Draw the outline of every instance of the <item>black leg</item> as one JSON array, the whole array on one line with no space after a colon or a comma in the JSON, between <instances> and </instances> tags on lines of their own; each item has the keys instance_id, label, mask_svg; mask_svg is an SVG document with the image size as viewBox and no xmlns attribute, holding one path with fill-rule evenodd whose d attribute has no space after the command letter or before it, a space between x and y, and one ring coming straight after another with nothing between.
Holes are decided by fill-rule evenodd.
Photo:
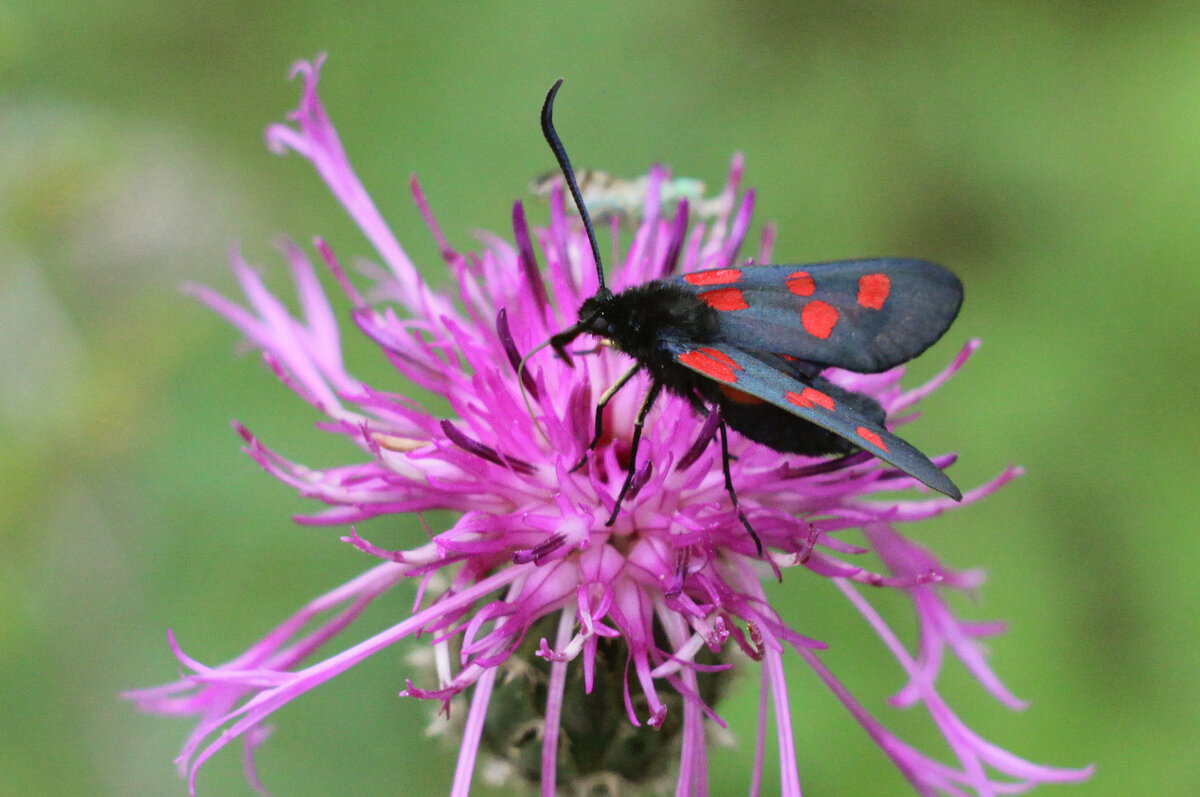
<instances>
[{"instance_id":1,"label":"black leg","mask_svg":"<svg viewBox=\"0 0 1200 797\"><path fill-rule=\"evenodd\" d=\"M656 400L662 389L662 382L655 381L652 385L644 400L636 418L629 456L629 464L626 478L616 500L614 508L605 525L610 526L614 523L623 501L631 486L636 473L637 454L646 416Z\"/></svg>"},{"instance_id":2,"label":"black leg","mask_svg":"<svg viewBox=\"0 0 1200 797\"><path fill-rule=\"evenodd\" d=\"M597 404L595 418L594 435L581 458L568 472L574 472L583 466L587 459L587 453L595 449L603 435L603 414L607 405L621 388L640 370L641 365L635 365L624 374L603 393Z\"/></svg>"},{"instance_id":3,"label":"black leg","mask_svg":"<svg viewBox=\"0 0 1200 797\"><path fill-rule=\"evenodd\" d=\"M760 539L746 517L740 506L731 478L726 425L722 418L718 427L720 436L722 459L722 464L725 486L740 520L754 541L758 556L763 557L763 547Z\"/></svg>"}]
</instances>

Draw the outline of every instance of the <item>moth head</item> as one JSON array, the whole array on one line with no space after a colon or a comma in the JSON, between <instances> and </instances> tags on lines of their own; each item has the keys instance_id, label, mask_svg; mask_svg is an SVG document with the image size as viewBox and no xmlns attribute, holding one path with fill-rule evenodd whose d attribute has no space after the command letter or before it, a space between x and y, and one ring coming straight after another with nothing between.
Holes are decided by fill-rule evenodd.
<instances>
[{"instance_id":1,"label":"moth head","mask_svg":"<svg viewBox=\"0 0 1200 797\"><path fill-rule=\"evenodd\" d=\"M584 301L580 308L578 322L552 337L549 342L562 360L570 366L572 361L566 347L582 334L591 334L606 338L611 336L612 326L605 312L610 308L613 295L607 288L601 288L596 294Z\"/></svg>"}]
</instances>

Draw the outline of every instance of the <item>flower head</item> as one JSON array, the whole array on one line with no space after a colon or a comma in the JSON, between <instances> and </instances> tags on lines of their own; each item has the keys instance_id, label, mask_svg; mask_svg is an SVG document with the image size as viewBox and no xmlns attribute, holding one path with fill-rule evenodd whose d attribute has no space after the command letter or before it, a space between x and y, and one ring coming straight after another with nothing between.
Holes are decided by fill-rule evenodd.
<instances>
[{"instance_id":1,"label":"flower head","mask_svg":"<svg viewBox=\"0 0 1200 797\"><path fill-rule=\"evenodd\" d=\"M237 658L211 668L186 655L171 636L171 649L190 673L179 682L130 694L144 710L200 717L178 760L194 791L196 771L216 751L240 736L251 750L261 739L264 719L281 706L397 641L422 634L431 641L435 676L415 673L402 694L435 701L447 712L460 694L469 700L452 794L467 794L482 744L509 750L509 768L539 782L543 796L592 777L622 782L663 775L661 747L676 749L675 793L705 795L708 730L722 724L712 705L735 658L756 660L762 683L754 793L761 775L767 712L774 711L783 794L800 794L784 667L792 655L808 663L921 793L997 794L1086 777L1088 770L1062 770L1028 763L976 737L948 708L934 686L945 655L957 656L998 701L1020 707L988 667L978 639L999 632L999 625L961 622L947 606L942 593L978 587L980 573L951 571L897 528L957 506L947 497L905 498L891 493L916 486L915 480L863 454L831 462L781 454L733 435L732 481L766 552L760 558L725 490L715 416L700 417L679 397L662 397L648 421L633 486L612 526L606 525L625 474L633 421L648 384L636 380L608 405L605 436L583 470L570 470L591 437L596 399L629 365L622 355L602 349L576 357L573 369L549 355L517 368L524 354L574 322L573 312L596 288L588 241L556 190L546 228L530 227L520 202L513 206L513 240L484 235L481 252L461 253L448 246L415 179L413 195L440 247L457 297L437 292L423 280L360 184L316 95L320 60L296 66L305 88L290 124L268 128L268 145L307 157L372 243L385 267L372 271L369 297L354 286L327 243L315 241L316 252L348 296L355 324L406 379L450 405L447 417L427 410L418 400L366 384L346 371L334 313L303 250L284 243L303 311L293 316L238 255L232 258L245 306L198 286L194 294L241 330L280 379L327 417L324 427L345 437L359 452L355 463L318 471L288 460L239 425L248 453L274 476L327 506L302 523L343 526L382 516L446 508L460 513L453 525L413 550L384 550L351 530L344 540L377 562L363 575L315 600ZM901 742L862 708L820 660L823 643L789 628L770 606L763 582L785 573L840 590L887 644L909 680L892 703L924 706L945 735L958 763L936 762ZM710 223L690 224L686 201L664 216L660 196L667 172L650 172L642 218L609 283L616 290L666 275L735 264L749 227L754 194L740 191L742 162L736 157ZM419 582L412 616L324 659L308 661L350 625L368 603L406 578ZM977 346L972 341L945 371L924 387L904 392L899 368L877 375L830 373L831 380L880 400L890 418L905 412L954 373ZM920 624L916 655L903 646L858 590L864 584L908 595ZM1012 467L963 498L971 504L1019 474ZM877 571L857 562L870 552L883 564ZM755 257L769 259L770 230ZM845 539L858 529L866 545Z\"/></svg>"}]
</instances>

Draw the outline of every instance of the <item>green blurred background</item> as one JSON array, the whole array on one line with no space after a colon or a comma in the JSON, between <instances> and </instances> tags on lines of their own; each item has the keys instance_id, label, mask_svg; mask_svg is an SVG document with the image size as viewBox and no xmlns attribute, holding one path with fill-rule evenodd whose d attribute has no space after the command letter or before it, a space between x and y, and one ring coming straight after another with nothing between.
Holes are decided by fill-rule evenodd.
<instances>
[{"instance_id":1,"label":"green blurred background","mask_svg":"<svg viewBox=\"0 0 1200 797\"><path fill-rule=\"evenodd\" d=\"M968 285L965 310L946 340L912 370L928 376L974 335L985 345L907 435L928 452L960 451L955 480L971 487L1015 461L1029 473L996 497L910 531L956 566L985 566L990 581L966 616L1010 619L1010 633L991 644L998 673L1033 706L1018 715L997 707L956 667L947 672L946 697L982 735L1040 763L1099 766L1091 783L1043 791L1086 795L1194 794L1200 781L1197 494L1200 256L1200 5L1193 2L660 3L643 7L592 4L258 3L17 1L0 4L0 793L18 795L184 795L170 763L189 723L137 714L116 692L169 680L177 672L163 633L173 627L190 653L212 663L233 655L300 604L364 569L364 558L336 540L343 530L293 527L288 515L311 508L244 458L228 421L236 416L289 456L323 466L355 457L343 442L312 429L316 418L252 358L237 358L236 333L178 291L186 279L234 292L225 253L236 242L285 288L274 236L326 236L345 261L371 253L304 161L267 154L261 131L295 105L299 87L284 80L291 61L329 51L321 92L361 175L406 247L438 285L448 278L408 198L407 176L417 172L452 243L469 247L473 229L505 231L511 201L552 164L536 127L537 108L552 78L566 76L558 120L576 163L632 178L657 161L718 187L733 151L744 151L761 221L778 221L777 259L799 261L884 253L928 257L953 266ZM394 697L411 667L397 648L284 709L259 759L262 777L278 796L445 794L455 750L422 734L430 706ZM809 795L907 794L907 786L798 659L790 666L800 768ZM831 589L794 573L772 593L799 630L835 643L827 659L866 704L920 747L942 753L928 724L882 706L902 678L881 646ZM736 747L713 756L713 794L746 793L757 688L748 679L722 708L737 734ZM249 795L233 749L203 770L202 795ZM405 587L366 618L354 640L403 614L412 595ZM387 387L390 377L367 346L351 345L355 371ZM383 545L419 539L420 528L376 523L367 530ZM901 603L884 600L889 617L906 617Z\"/></svg>"}]
</instances>

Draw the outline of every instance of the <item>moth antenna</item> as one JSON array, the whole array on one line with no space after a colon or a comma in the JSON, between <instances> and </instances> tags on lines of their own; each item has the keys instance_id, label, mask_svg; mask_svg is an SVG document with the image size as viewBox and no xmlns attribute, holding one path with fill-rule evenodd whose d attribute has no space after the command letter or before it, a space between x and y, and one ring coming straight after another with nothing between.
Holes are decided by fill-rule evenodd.
<instances>
[{"instance_id":1,"label":"moth antenna","mask_svg":"<svg viewBox=\"0 0 1200 797\"><path fill-rule=\"evenodd\" d=\"M552 340L548 339L528 352L519 362L516 373L518 383L528 414L541 435L547 443L551 442L547 433L532 409L529 393L524 386L523 375L527 361L536 353L550 345Z\"/></svg>"},{"instance_id":2,"label":"moth antenna","mask_svg":"<svg viewBox=\"0 0 1200 797\"><path fill-rule=\"evenodd\" d=\"M589 214L578 186L574 171L564 147L554 127L552 119L553 103L557 92L564 81L561 77L553 84L548 93L541 112L541 123L543 134L555 156L584 225L596 265L599 288L600 292L606 292L604 273L598 243Z\"/></svg>"}]
</instances>

